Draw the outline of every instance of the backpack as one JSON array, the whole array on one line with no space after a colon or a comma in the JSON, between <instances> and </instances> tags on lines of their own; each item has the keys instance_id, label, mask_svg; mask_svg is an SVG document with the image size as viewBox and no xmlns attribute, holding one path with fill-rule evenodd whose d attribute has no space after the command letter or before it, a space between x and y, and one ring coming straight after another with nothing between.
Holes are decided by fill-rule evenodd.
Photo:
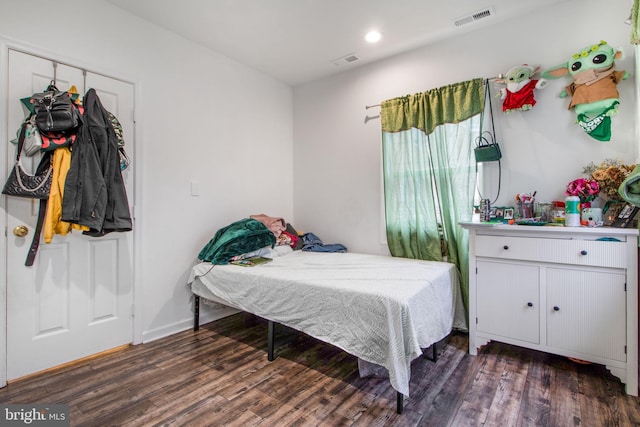
<instances>
[{"instance_id":1,"label":"backpack","mask_svg":"<svg viewBox=\"0 0 640 427\"><path fill-rule=\"evenodd\" d=\"M44 92L32 94L30 101L34 108L36 116L35 120L38 128L41 132L68 132L78 127L80 120L80 116L68 92L59 91L52 81Z\"/></svg>"}]
</instances>

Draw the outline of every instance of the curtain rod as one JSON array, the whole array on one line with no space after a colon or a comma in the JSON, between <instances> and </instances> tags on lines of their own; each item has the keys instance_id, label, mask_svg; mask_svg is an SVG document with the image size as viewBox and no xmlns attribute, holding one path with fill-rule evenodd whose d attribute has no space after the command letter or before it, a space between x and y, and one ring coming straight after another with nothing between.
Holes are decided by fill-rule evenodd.
<instances>
[{"instance_id":1,"label":"curtain rod","mask_svg":"<svg viewBox=\"0 0 640 427\"><path fill-rule=\"evenodd\" d=\"M486 80L493 80L500 79L504 79L504 74L500 73L497 76L486 78ZM365 109L368 109L381 106L381 104L375 104L373 105L367 105L366 104Z\"/></svg>"}]
</instances>

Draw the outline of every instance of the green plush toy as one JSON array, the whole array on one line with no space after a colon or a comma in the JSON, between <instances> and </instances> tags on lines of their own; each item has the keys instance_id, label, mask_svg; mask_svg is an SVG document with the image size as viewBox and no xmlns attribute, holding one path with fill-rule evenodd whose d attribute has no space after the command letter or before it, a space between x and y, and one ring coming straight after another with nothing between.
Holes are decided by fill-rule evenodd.
<instances>
[{"instance_id":1,"label":"green plush toy","mask_svg":"<svg viewBox=\"0 0 640 427\"><path fill-rule=\"evenodd\" d=\"M592 137L600 141L609 141L611 137L611 116L618 112L619 98L617 83L630 77L628 72L615 70L615 60L625 58L622 49L615 49L608 45L604 40L597 44L588 46L572 56L568 62L543 71L542 76L546 78L559 78L570 74L574 81L560 93L560 97L572 96L568 109L574 109L577 116L577 121L581 128Z\"/></svg>"}]
</instances>

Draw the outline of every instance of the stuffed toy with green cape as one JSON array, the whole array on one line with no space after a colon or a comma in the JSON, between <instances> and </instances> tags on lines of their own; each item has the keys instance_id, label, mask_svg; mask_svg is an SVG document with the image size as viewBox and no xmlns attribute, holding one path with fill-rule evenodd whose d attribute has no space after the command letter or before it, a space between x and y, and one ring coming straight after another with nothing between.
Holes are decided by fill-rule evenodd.
<instances>
[{"instance_id":1,"label":"stuffed toy with green cape","mask_svg":"<svg viewBox=\"0 0 640 427\"><path fill-rule=\"evenodd\" d=\"M577 116L577 122L583 130L596 140L608 142L611 137L611 116L618 112L619 98L617 84L629 77L629 72L615 70L615 61L623 59L624 54L621 48L615 49L604 41L600 41L600 43L588 46L576 53L566 62L541 72L543 77L553 79L569 75L574 81L559 94L563 98L571 94L571 99L568 109L573 109Z\"/></svg>"}]
</instances>

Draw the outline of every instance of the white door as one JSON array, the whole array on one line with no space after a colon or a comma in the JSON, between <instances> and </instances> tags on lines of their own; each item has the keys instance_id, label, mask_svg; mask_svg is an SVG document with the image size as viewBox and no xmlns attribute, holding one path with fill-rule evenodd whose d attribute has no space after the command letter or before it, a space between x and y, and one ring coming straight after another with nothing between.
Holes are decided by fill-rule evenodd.
<instances>
[{"instance_id":1,"label":"white door","mask_svg":"<svg viewBox=\"0 0 640 427\"><path fill-rule=\"evenodd\" d=\"M36 225L38 202L31 200L5 196L6 200L7 220L7 379L11 380L61 364L132 342L133 338L133 233L111 233L99 238L84 236L78 230L65 236L56 235L50 244L41 243L33 266L25 267L25 261ZM130 84L90 73L85 74L79 69L58 64L55 73L57 89L66 90L74 84L82 96L88 88L94 88L106 108L116 116L123 126L127 152L133 161L123 175L131 208L134 199L133 118L134 87ZM15 133L26 114L19 100L44 89L54 77L54 66L51 61L9 49L8 74L8 140L15 138ZM13 228L25 224L30 232L24 238L14 235ZM7 155L7 170L11 170L15 153L13 145L9 144Z\"/></svg>"}]
</instances>

